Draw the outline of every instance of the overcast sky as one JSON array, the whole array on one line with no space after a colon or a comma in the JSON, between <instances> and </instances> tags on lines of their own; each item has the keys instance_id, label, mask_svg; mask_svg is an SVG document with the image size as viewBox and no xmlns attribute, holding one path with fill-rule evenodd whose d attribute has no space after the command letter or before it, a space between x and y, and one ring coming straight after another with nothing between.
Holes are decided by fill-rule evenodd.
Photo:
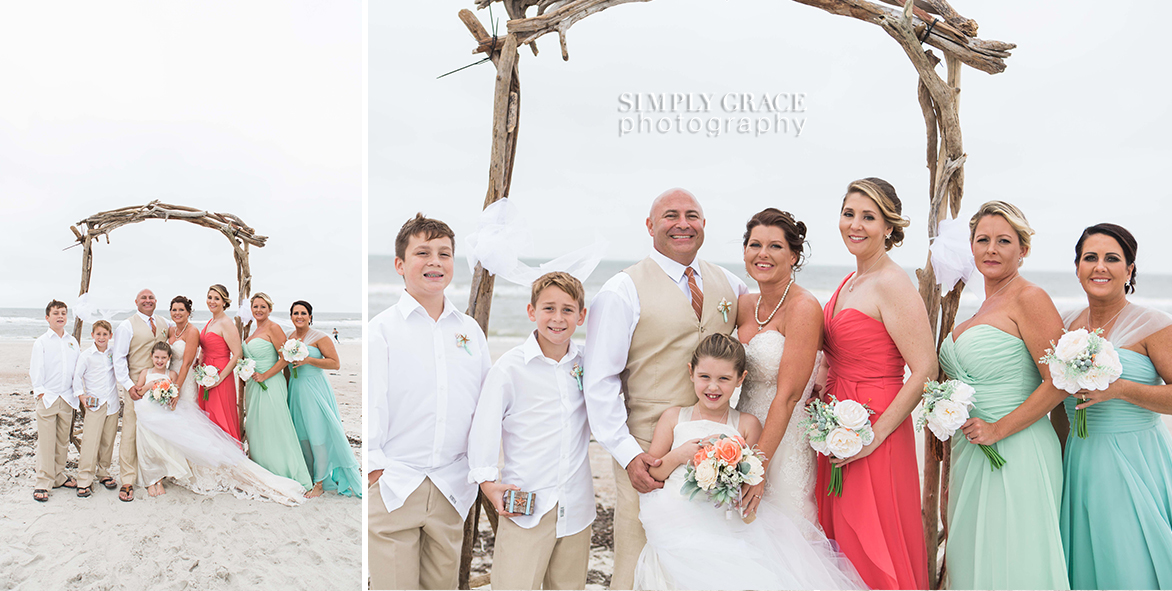
<instances>
[{"instance_id":1,"label":"overcast sky","mask_svg":"<svg viewBox=\"0 0 1172 591\"><path fill-rule=\"evenodd\" d=\"M39 307L53 297L70 301L78 294L82 253L68 227L91 214L155 200L232 213L269 238L267 246L250 251L254 290L267 291L283 310L293 299L306 299L325 312L347 312L361 309L362 89L362 14L360 1L279 1L265 2L216 2L22 3L5 3L0 12L0 127L1 276L0 307ZM91 292L102 307L132 308L135 291L150 286L161 299L185 293L202 309L208 284L223 283L236 294L235 268L229 241L220 233L185 223L153 220L115 230L107 243L96 244Z\"/></svg>"},{"instance_id":2,"label":"overcast sky","mask_svg":"<svg viewBox=\"0 0 1172 591\"><path fill-rule=\"evenodd\" d=\"M568 32L569 62L562 62L556 34L541 38L537 58L526 47L520 52L521 116L512 198L529 221L538 257L553 257L591 241L597 232L611 240L609 259L641 259L651 246L643 224L651 198L672 186L686 187L698 196L707 212L707 240L700 255L715 261L739 262L742 225L751 214L769 205L787 209L810 226L811 264L854 264L836 230L843 190L851 179L877 175L894 183L912 221L907 242L892 255L903 266L921 266L926 258L927 178L924 124L916 98L916 73L898 44L877 26L788 1L722 2L678 0L619 5L581 21ZM961 118L968 161L962 215L966 219L987 199L1003 199L1021 206L1038 233L1026 269L1067 270L1073 267L1073 244L1083 227L1101 221L1115 221L1134 231L1140 243L1139 266L1146 273L1172 273L1172 264L1162 251L1172 187L1159 171L1170 162L1168 80L1155 65L1167 54L1163 25L1172 14L1168 3L1094 3L1081 1L1016 3L954 2L955 8L980 24L979 37L1017 43L1005 73L994 75L964 68ZM473 1L438 1L409 3L372 2L369 9L370 201L371 254L391 254L394 231L417 210L448 221L461 237L472 231L486 191L494 70L486 63L438 80L435 76L481 59L456 12ZM806 119L802 133L736 134L620 133L622 93L706 93L719 99L728 93L805 93L805 112L781 114ZM701 119L735 117L715 104ZM502 37L506 15L496 6ZM488 10L476 10L477 16L488 26Z\"/></svg>"}]
</instances>

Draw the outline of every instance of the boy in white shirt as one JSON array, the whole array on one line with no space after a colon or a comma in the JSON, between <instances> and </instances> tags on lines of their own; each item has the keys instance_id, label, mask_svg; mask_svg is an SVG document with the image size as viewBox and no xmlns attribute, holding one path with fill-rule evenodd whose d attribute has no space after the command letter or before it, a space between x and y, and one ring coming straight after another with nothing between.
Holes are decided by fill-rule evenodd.
<instances>
[{"instance_id":1,"label":"boy in white shirt","mask_svg":"<svg viewBox=\"0 0 1172 591\"><path fill-rule=\"evenodd\" d=\"M395 269L404 279L406 289L399 302L370 321L368 334L369 380L367 412L369 432L367 447L368 477L368 528L370 583L372 589L456 589L463 523L477 495L476 487L468 482L468 433L483 381L492 363L482 328L443 295L454 272L454 234L445 223L418 215L401 228L395 242Z\"/></svg>"},{"instance_id":2,"label":"boy in white shirt","mask_svg":"<svg viewBox=\"0 0 1172 591\"><path fill-rule=\"evenodd\" d=\"M72 380L79 353L79 346L73 336L64 332L68 311L66 304L53 299L46 307L46 320L50 328L34 342L30 364L30 377L34 394L38 436L37 451L37 473L33 499L39 502L48 501L50 488L76 488L76 481L64 473L74 410L78 410L78 400L72 389Z\"/></svg>"},{"instance_id":3,"label":"boy in white shirt","mask_svg":"<svg viewBox=\"0 0 1172 591\"><path fill-rule=\"evenodd\" d=\"M506 352L490 370L481 394L469 437L469 482L478 483L499 514L509 518L498 521L490 585L495 589L581 589L585 588L595 505L588 454L590 435L583 392L580 348L570 338L585 319L583 284L565 272L545 274L533 283L528 315L538 326L525 343ZM530 515L514 512L503 500L509 490L535 494ZM498 457L504 444L504 469L498 476Z\"/></svg>"},{"instance_id":4,"label":"boy in white shirt","mask_svg":"<svg viewBox=\"0 0 1172 591\"><path fill-rule=\"evenodd\" d=\"M117 484L108 471L112 462L113 445L117 429L120 405L113 361L113 352L108 348L113 332L111 324L105 320L98 320L93 325L91 334L95 344L80 354L72 380L73 390L79 401L86 408L83 426L82 444L80 452L77 497L91 497L94 477L108 490L117 489Z\"/></svg>"}]
</instances>

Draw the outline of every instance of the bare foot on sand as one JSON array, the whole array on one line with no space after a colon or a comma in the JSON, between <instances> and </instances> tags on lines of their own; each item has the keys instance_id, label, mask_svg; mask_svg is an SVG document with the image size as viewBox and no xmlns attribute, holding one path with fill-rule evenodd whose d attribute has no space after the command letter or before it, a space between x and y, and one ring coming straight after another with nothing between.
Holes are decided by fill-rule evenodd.
<instances>
[{"instance_id":1,"label":"bare foot on sand","mask_svg":"<svg viewBox=\"0 0 1172 591\"><path fill-rule=\"evenodd\" d=\"M317 482L311 490L305 493L305 498L314 498L319 496L323 494L324 492L323 486L321 482Z\"/></svg>"}]
</instances>

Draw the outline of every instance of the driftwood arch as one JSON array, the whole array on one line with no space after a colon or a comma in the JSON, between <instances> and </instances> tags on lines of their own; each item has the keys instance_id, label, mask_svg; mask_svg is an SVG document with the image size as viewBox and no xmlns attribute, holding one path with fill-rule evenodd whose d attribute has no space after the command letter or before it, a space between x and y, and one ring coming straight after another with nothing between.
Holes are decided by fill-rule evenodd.
<instances>
[{"instance_id":1,"label":"driftwood arch","mask_svg":"<svg viewBox=\"0 0 1172 591\"><path fill-rule=\"evenodd\" d=\"M929 211L928 238L936 237L939 220L957 217L963 193L965 160L959 114L959 98L962 64L990 74L1001 73L1015 44L976 38L978 23L959 14L944 0L793 0L831 13L878 25L899 44L918 73L917 95L926 125ZM547 33L558 33L562 58L568 61L567 32L575 23L593 14L617 5L650 0L474 0L479 9L497 2L503 4L510 19L504 39L489 34L471 11L463 8L458 16L477 41L473 53L484 53L496 68L489 180L483 207L508 196L515 157L520 109L520 90L518 72L518 48L528 44L534 55L538 53L536 40ZM941 523L948 497L949 449L925 431L924 482L922 504L924 532L928 551L930 588L938 588L944 573L938 562L940 546L947 538L947 523ZM945 295L937 284L929 255L923 268L917 270L919 289L939 346L952 330L964 282ZM497 519L491 505L480 493L467 519L459 573L459 588L468 590L472 550L482 505L495 531ZM495 278L478 264L473 277L468 310L486 333ZM942 78L934 69L942 61L926 44L943 53L947 74ZM536 14L526 16L535 6Z\"/></svg>"},{"instance_id":2,"label":"driftwood arch","mask_svg":"<svg viewBox=\"0 0 1172 591\"><path fill-rule=\"evenodd\" d=\"M250 246L263 247L268 237L256 234L255 230L233 214L204 211L185 206L168 204L155 200L144 205L126 207L94 214L69 227L82 249L82 264L79 297L89 291L92 268L94 240L104 236L109 245L109 233L119 227L152 219L184 221L221 232L231 243L237 270L238 290L237 306L242 305L250 292L252 278L249 265L249 250ZM73 338L80 340L84 323L81 318L76 318ZM239 415L242 428L244 419L243 398L241 394L238 398ZM247 332L238 316L235 324L246 339Z\"/></svg>"}]
</instances>

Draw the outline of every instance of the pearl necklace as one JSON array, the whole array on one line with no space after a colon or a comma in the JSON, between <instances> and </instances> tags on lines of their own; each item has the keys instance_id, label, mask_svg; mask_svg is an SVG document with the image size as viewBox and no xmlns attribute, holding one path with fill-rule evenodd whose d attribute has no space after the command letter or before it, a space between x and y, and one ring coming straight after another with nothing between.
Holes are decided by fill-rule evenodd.
<instances>
[{"instance_id":1,"label":"pearl necklace","mask_svg":"<svg viewBox=\"0 0 1172 591\"><path fill-rule=\"evenodd\" d=\"M178 324L175 325L176 331L176 338L181 339L183 335L186 331L190 324L190 319L184 324L182 329L180 329Z\"/></svg>"},{"instance_id":2,"label":"pearl necklace","mask_svg":"<svg viewBox=\"0 0 1172 591\"><path fill-rule=\"evenodd\" d=\"M884 255L882 255L874 261L864 272L860 274L856 274L851 283L848 287L848 292L852 292L858 278L867 273L877 265L884 257Z\"/></svg>"},{"instance_id":3,"label":"pearl necklace","mask_svg":"<svg viewBox=\"0 0 1172 591\"><path fill-rule=\"evenodd\" d=\"M786 298L789 290L793 283L795 278L791 274L791 278L778 303L774 309L764 321L759 319L759 310L760 304L763 299L763 294L758 300L755 307L754 314L755 320L759 326L758 331L759 332L763 330L764 326L770 322L773 318Z\"/></svg>"}]
</instances>

